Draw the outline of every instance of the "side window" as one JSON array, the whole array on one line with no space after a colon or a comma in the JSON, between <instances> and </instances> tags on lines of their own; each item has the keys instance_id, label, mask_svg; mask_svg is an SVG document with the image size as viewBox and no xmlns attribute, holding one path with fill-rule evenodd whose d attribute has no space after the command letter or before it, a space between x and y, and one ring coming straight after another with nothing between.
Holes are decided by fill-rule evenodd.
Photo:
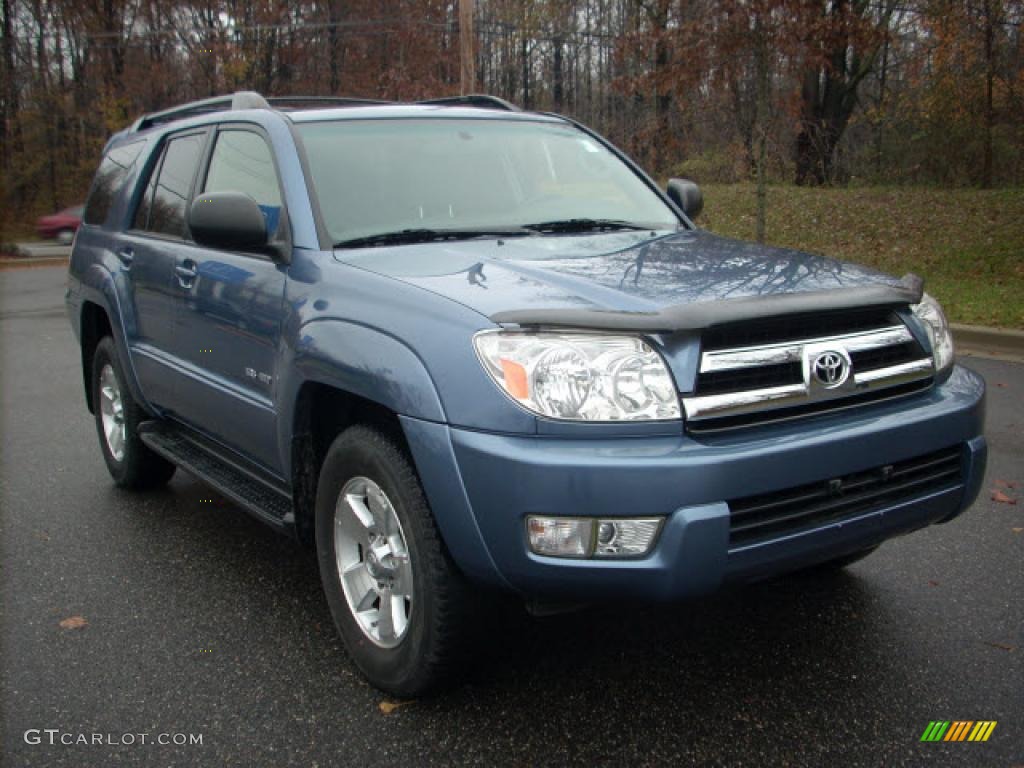
<instances>
[{"instance_id":1,"label":"side window","mask_svg":"<svg viewBox=\"0 0 1024 768\"><path fill-rule=\"evenodd\" d=\"M89 197L85 207L83 221L88 224L103 224L127 175L144 145L145 141L138 141L111 150L106 154L97 171Z\"/></svg>"},{"instance_id":2,"label":"side window","mask_svg":"<svg viewBox=\"0 0 1024 768\"><path fill-rule=\"evenodd\" d=\"M201 157L205 137L200 133L172 139L167 143L152 192L146 230L156 233L180 238L184 237L186 212L193 179Z\"/></svg>"},{"instance_id":3,"label":"side window","mask_svg":"<svg viewBox=\"0 0 1024 768\"><path fill-rule=\"evenodd\" d=\"M268 233L273 236L279 225L281 209L281 196L271 151L265 140L258 133L242 130L219 131L210 161L203 192L241 192L250 196L260 207L266 220Z\"/></svg>"},{"instance_id":4,"label":"side window","mask_svg":"<svg viewBox=\"0 0 1024 768\"><path fill-rule=\"evenodd\" d=\"M134 215L132 226L133 229L144 230L147 228L152 204L153 195L166 147L165 146L153 166L149 179L142 197L139 202Z\"/></svg>"}]
</instances>

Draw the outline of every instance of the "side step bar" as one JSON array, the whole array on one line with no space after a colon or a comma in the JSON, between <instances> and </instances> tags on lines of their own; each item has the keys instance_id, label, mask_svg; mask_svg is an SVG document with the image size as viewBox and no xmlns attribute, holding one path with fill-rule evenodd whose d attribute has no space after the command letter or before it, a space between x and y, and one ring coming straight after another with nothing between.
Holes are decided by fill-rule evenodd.
<instances>
[{"instance_id":1,"label":"side step bar","mask_svg":"<svg viewBox=\"0 0 1024 768\"><path fill-rule=\"evenodd\" d=\"M139 425L139 437L150 449L210 485L234 503L264 522L279 530L288 530L294 523L294 513L290 494L256 469L243 466L241 461L232 461L201 439L165 422L149 421Z\"/></svg>"}]
</instances>

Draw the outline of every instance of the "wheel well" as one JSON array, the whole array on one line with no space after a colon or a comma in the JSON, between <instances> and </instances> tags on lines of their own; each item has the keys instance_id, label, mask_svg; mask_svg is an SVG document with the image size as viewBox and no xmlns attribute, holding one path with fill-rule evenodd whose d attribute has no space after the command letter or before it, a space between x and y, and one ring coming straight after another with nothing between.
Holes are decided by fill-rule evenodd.
<instances>
[{"instance_id":1,"label":"wheel well","mask_svg":"<svg viewBox=\"0 0 1024 768\"><path fill-rule=\"evenodd\" d=\"M319 470L333 441L343 430L355 424L364 424L376 427L395 438L401 446L406 446L404 434L396 414L380 404L322 383L308 382L301 387L296 404L292 436L292 482L296 520L296 531L300 541L308 545L314 545L315 507Z\"/></svg>"},{"instance_id":2,"label":"wheel well","mask_svg":"<svg viewBox=\"0 0 1024 768\"><path fill-rule=\"evenodd\" d=\"M91 383L92 379L92 363L96 348L101 340L106 336L112 336L112 328L108 317L104 309L95 303L86 301L82 305L80 332L83 380L87 405L90 412L94 412L94 407Z\"/></svg>"}]
</instances>

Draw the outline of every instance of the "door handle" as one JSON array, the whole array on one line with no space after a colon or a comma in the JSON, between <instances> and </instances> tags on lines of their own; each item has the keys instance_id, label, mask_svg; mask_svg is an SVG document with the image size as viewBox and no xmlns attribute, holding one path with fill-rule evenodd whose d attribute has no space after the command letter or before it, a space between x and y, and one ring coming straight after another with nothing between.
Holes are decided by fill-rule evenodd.
<instances>
[{"instance_id":1,"label":"door handle","mask_svg":"<svg viewBox=\"0 0 1024 768\"><path fill-rule=\"evenodd\" d=\"M197 265L192 260L187 259L181 263L175 266L175 272L181 286L185 288L190 288L198 275Z\"/></svg>"},{"instance_id":2,"label":"door handle","mask_svg":"<svg viewBox=\"0 0 1024 768\"><path fill-rule=\"evenodd\" d=\"M134 250L130 247L124 247L117 252L117 257L126 268L130 268L134 259Z\"/></svg>"}]
</instances>

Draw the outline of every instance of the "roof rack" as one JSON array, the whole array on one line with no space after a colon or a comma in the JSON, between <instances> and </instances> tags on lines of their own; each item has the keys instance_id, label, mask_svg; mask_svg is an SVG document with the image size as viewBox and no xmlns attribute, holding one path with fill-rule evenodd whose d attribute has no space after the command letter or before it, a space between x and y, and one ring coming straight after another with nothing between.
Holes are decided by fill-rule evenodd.
<instances>
[{"instance_id":1,"label":"roof rack","mask_svg":"<svg viewBox=\"0 0 1024 768\"><path fill-rule=\"evenodd\" d=\"M421 105L454 106L463 106L521 112L519 107L505 100L495 96L484 94L472 94L470 95L445 97L423 100L414 102Z\"/></svg>"},{"instance_id":2,"label":"roof rack","mask_svg":"<svg viewBox=\"0 0 1024 768\"><path fill-rule=\"evenodd\" d=\"M275 107L328 106L369 106L397 104L401 102L355 97L311 96L289 96L265 98L258 93L251 91L240 91L231 95L210 98L184 104L170 109L143 115L129 128L128 132L138 132L160 124L214 112L253 109L271 109ZM418 101L414 104L440 106L461 106L512 111L521 111L517 106L498 97L484 94L444 97Z\"/></svg>"},{"instance_id":3,"label":"roof rack","mask_svg":"<svg viewBox=\"0 0 1024 768\"><path fill-rule=\"evenodd\" d=\"M283 96L279 97L270 97L265 100L272 106L291 106L298 107L303 105L322 106L358 106L362 105L369 106L395 104L396 102L371 98L353 97L313 96Z\"/></svg>"},{"instance_id":4,"label":"roof rack","mask_svg":"<svg viewBox=\"0 0 1024 768\"><path fill-rule=\"evenodd\" d=\"M260 94L250 91L240 91L229 96L215 97L188 103L166 110L145 115L138 119L130 128L130 132L138 132L159 124L213 112L221 111L251 109L269 109L270 105Z\"/></svg>"}]
</instances>

